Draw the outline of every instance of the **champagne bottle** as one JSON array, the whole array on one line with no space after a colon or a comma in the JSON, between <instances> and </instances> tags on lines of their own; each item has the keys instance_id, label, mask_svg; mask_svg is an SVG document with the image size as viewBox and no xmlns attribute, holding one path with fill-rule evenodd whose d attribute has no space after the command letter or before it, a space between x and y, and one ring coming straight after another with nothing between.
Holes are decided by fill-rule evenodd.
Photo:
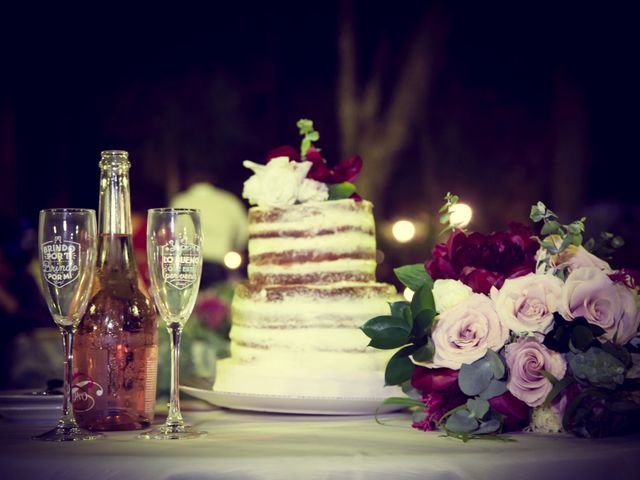
<instances>
[{"instance_id":1,"label":"champagne bottle","mask_svg":"<svg viewBox=\"0 0 640 480\"><path fill-rule=\"evenodd\" d=\"M128 154L124 151L104 151L101 155L100 167L101 171L98 223L98 244L97 265L92 294L87 310L78 327L74 351L73 406L78 424L87 429L102 431L143 429L150 425L154 416L157 375L157 348L158 342L156 316L149 294L136 266L133 252L129 181L129 167Z\"/></svg>"}]
</instances>

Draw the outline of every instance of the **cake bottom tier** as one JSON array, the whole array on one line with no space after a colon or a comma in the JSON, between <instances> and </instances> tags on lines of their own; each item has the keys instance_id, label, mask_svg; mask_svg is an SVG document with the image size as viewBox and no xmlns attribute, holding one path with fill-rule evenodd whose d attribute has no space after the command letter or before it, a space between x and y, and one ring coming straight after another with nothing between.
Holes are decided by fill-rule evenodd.
<instances>
[{"instance_id":1,"label":"cake bottom tier","mask_svg":"<svg viewBox=\"0 0 640 480\"><path fill-rule=\"evenodd\" d=\"M353 369L346 366L329 368L318 365L304 365L300 363L279 364L272 362L261 364L242 364L230 357L219 361L216 366L216 378L213 389L219 392L228 392L257 395L271 395L301 397L382 399L403 394L399 387L384 387L384 371L370 371Z\"/></svg>"}]
</instances>

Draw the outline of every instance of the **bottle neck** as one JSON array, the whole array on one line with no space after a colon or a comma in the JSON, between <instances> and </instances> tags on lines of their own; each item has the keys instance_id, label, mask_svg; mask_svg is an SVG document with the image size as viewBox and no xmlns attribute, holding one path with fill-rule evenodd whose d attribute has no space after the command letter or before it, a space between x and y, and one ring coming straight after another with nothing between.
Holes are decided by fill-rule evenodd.
<instances>
[{"instance_id":1,"label":"bottle neck","mask_svg":"<svg viewBox=\"0 0 640 480\"><path fill-rule=\"evenodd\" d=\"M103 274L107 272L114 273L118 272L132 276L137 271L133 252L129 178L129 162L125 151L104 151L100 163L101 169L98 224L100 236L98 246L98 267Z\"/></svg>"},{"instance_id":2,"label":"bottle neck","mask_svg":"<svg viewBox=\"0 0 640 480\"><path fill-rule=\"evenodd\" d=\"M115 235L132 235L131 211L130 200L129 178L128 171L129 167L128 162L120 163L101 164L100 192L99 201L99 231L102 234Z\"/></svg>"}]
</instances>

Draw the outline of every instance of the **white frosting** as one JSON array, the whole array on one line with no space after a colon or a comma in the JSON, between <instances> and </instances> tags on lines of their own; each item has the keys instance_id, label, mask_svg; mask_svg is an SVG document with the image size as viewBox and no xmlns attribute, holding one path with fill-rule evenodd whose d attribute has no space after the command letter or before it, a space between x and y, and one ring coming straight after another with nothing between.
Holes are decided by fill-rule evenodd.
<instances>
[{"instance_id":1,"label":"white frosting","mask_svg":"<svg viewBox=\"0 0 640 480\"><path fill-rule=\"evenodd\" d=\"M266 284L261 289L254 284L256 278L269 280L319 274L318 278L376 278L374 222L370 203L341 200L292 206L285 209L253 208L250 213L249 286L239 286L232 304L231 357L218 363L214 388L219 391L284 395L308 395L328 397L351 397L382 398L400 393L400 389L384 388L384 369L394 350L378 350L368 347L369 338L359 329L369 318L390 313L388 303L399 299L393 286L372 282L350 282L340 281L324 284L282 286ZM328 260L325 255L344 255L344 258ZM291 258L302 258L299 262L291 262Z\"/></svg>"}]
</instances>

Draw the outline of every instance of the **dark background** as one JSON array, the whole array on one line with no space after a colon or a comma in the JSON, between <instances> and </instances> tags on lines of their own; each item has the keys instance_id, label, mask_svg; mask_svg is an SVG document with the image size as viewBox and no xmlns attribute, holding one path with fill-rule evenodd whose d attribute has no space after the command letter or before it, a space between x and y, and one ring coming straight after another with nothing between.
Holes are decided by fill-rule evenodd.
<instances>
[{"instance_id":1,"label":"dark background","mask_svg":"<svg viewBox=\"0 0 640 480\"><path fill-rule=\"evenodd\" d=\"M453 191L473 206L475 214L471 228L486 231L504 228L509 220L527 222L530 204L543 199L568 222L584 214L593 234L603 228L624 235L628 247L619 259L629 266L640 266L637 228L640 215L636 178L638 115L638 33L636 12L623 3L612 2L588 7L577 3L395 2L376 5L372 2L238 3L205 9L173 6L119 9L104 4L92 12L58 6L2 11L2 75L0 97L1 212L6 221L34 225L38 209L56 206L97 207L99 151L114 148L129 150L132 163L132 205L137 210L166 205L171 195L182 189L189 173L203 169L216 176L216 184L239 195L248 172L240 165L243 159L262 161L268 149L287 143L298 145L297 118L312 118L321 134L320 146L330 163L359 152L365 159L361 191L375 202L380 244L388 255L379 275L388 281L391 265L424 260L435 238L434 216L446 191ZM400 247L387 239L387 223L399 217L413 218L430 228L415 243ZM366 99L376 99L372 115L352 113L366 111Z\"/></svg>"}]
</instances>

